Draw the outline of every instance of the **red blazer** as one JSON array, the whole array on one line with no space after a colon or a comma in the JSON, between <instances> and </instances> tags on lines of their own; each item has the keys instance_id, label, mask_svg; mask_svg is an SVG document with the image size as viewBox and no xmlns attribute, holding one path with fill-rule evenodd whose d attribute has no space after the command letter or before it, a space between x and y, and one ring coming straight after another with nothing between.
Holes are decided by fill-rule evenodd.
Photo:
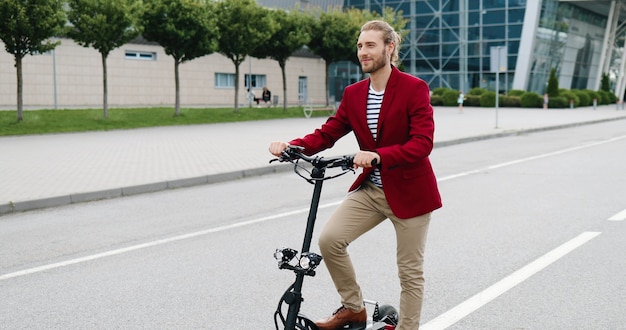
<instances>
[{"instance_id":1,"label":"red blazer","mask_svg":"<svg viewBox=\"0 0 626 330\"><path fill-rule=\"evenodd\" d=\"M429 89L424 81L392 67L392 72L386 87L378 123L378 139L374 140L366 121L366 107L370 81L366 79L346 87L341 103L335 115L331 117L318 129L302 138L293 140L288 143L304 147L305 154L311 155L333 146L338 139L353 131L361 150L374 151L380 155L381 161L379 166L385 195L391 209L398 218L406 219L428 213L442 206L435 176L428 157L433 147L434 124L432 108L430 104ZM357 189L369 176L374 168L365 168L350 188L350 191Z\"/></svg>"}]
</instances>

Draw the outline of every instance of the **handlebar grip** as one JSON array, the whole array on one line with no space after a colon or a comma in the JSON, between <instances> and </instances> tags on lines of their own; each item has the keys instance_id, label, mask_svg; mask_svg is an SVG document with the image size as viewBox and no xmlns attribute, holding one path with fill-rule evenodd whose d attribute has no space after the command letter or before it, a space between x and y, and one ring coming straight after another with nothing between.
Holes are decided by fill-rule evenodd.
<instances>
[{"instance_id":1,"label":"handlebar grip","mask_svg":"<svg viewBox=\"0 0 626 330\"><path fill-rule=\"evenodd\" d=\"M374 158L371 163L372 166L374 166L378 165L378 160L375 158Z\"/></svg>"}]
</instances>

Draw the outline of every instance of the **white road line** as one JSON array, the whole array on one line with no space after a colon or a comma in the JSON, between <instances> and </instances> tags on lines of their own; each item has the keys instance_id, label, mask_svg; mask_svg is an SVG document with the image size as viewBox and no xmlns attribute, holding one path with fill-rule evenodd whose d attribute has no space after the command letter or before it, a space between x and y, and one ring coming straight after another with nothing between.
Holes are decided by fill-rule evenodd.
<instances>
[{"instance_id":1,"label":"white road line","mask_svg":"<svg viewBox=\"0 0 626 330\"><path fill-rule=\"evenodd\" d=\"M233 224L213 228L181 235L159 240L108 251L101 253L50 264L40 266L6 274L0 276L0 280L4 280L66 266L94 260L138 250L182 240L188 239L213 233L229 230L234 228L241 227L276 219L291 216L308 212L308 209L300 209L260 218ZM320 206L319 209L331 206L339 202Z\"/></svg>"},{"instance_id":2,"label":"white road line","mask_svg":"<svg viewBox=\"0 0 626 330\"><path fill-rule=\"evenodd\" d=\"M607 220L611 221L621 221L626 220L626 209L614 215Z\"/></svg>"},{"instance_id":3,"label":"white road line","mask_svg":"<svg viewBox=\"0 0 626 330\"><path fill-rule=\"evenodd\" d=\"M249 225L284 217L308 212L308 209L300 209L293 211L266 217L260 218L225 226L218 227L168 238L145 243L83 257L40 266L6 274L0 276L0 280L4 280L57 268L107 257L150 247L187 239ZM441 182L481 172L487 170L499 168L537 159L543 158L568 152L612 142L626 138L626 135L606 140L574 147L564 149L557 151L494 165L481 169L463 172L436 179ZM319 206L320 209L338 205L341 201L335 202Z\"/></svg>"},{"instance_id":4,"label":"white road line","mask_svg":"<svg viewBox=\"0 0 626 330\"><path fill-rule=\"evenodd\" d=\"M577 146L563 149L552 152L537 155L502 163L493 165L480 169L463 172L439 178L437 181L440 182L465 176L467 176L485 171L490 170L496 169L530 161L549 157L570 152L592 147L600 145L617 141L626 138L626 135L623 135L609 139Z\"/></svg>"},{"instance_id":5,"label":"white road line","mask_svg":"<svg viewBox=\"0 0 626 330\"><path fill-rule=\"evenodd\" d=\"M583 233L530 263L491 286L475 295L448 311L444 313L420 327L423 330L438 330L447 328L496 298L524 281L551 264L602 233L598 232L583 232Z\"/></svg>"}]
</instances>

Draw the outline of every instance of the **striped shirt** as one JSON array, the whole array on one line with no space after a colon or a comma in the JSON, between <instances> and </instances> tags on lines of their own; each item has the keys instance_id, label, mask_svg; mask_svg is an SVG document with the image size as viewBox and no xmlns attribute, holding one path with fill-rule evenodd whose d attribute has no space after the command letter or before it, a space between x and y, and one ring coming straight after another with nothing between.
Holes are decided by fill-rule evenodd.
<instances>
[{"instance_id":1,"label":"striped shirt","mask_svg":"<svg viewBox=\"0 0 626 330\"><path fill-rule=\"evenodd\" d=\"M378 121L383 98L384 94L384 90L380 92L375 91L370 85L367 102L367 123L374 140L378 139L377 138L378 128ZM379 187L382 187L382 182L380 174L380 171L377 167L370 176L370 181Z\"/></svg>"}]
</instances>

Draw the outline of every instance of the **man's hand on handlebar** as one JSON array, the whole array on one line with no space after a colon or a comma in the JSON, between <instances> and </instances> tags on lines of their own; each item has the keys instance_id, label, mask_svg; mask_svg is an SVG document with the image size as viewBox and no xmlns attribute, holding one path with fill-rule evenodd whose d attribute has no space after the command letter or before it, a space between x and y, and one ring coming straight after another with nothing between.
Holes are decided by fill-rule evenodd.
<instances>
[{"instance_id":1,"label":"man's hand on handlebar","mask_svg":"<svg viewBox=\"0 0 626 330\"><path fill-rule=\"evenodd\" d=\"M271 142L271 143L269 147L269 152L273 155L277 157L281 157L283 151L287 149L289 145L285 142L280 141Z\"/></svg>"},{"instance_id":2,"label":"man's hand on handlebar","mask_svg":"<svg viewBox=\"0 0 626 330\"><path fill-rule=\"evenodd\" d=\"M353 168L357 169L358 167L368 168L380 164L381 159L379 154L375 152L369 151L359 151L354 155L353 162ZM290 146L288 143L280 141L275 141L270 143L269 150L270 153L278 158L284 157L283 152L289 148ZM295 145L290 147L298 148Z\"/></svg>"},{"instance_id":3,"label":"man's hand on handlebar","mask_svg":"<svg viewBox=\"0 0 626 330\"><path fill-rule=\"evenodd\" d=\"M356 154L353 161L355 169L360 167L364 167L365 168L374 166L380 163L380 156L378 153L369 151L360 151L356 153Z\"/></svg>"}]
</instances>

